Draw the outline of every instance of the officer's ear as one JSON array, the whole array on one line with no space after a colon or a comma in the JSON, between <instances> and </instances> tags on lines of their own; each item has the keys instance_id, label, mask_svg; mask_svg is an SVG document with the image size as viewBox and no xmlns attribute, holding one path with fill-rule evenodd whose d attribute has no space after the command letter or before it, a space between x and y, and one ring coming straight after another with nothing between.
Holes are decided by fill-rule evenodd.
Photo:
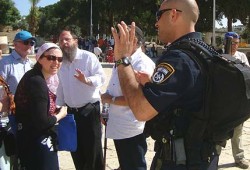
<instances>
[{"instance_id":1,"label":"officer's ear","mask_svg":"<svg viewBox=\"0 0 250 170\"><path fill-rule=\"evenodd\" d=\"M181 15L179 14L183 11L180 11L176 9L171 9L170 13L171 19L172 22L176 22L177 20Z\"/></svg>"}]
</instances>

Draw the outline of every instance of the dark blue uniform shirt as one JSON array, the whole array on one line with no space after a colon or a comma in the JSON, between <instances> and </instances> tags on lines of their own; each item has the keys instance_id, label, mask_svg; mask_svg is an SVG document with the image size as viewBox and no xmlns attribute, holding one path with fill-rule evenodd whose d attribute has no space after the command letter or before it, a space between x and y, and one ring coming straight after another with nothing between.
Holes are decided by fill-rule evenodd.
<instances>
[{"instance_id":1,"label":"dark blue uniform shirt","mask_svg":"<svg viewBox=\"0 0 250 170\"><path fill-rule=\"evenodd\" d=\"M177 50L167 50L161 57L157 62L157 66L154 73L152 77L152 83L146 83L143 88L143 92L145 96L152 106L160 113L167 114L170 109L180 108L189 111L199 111L202 106L203 98L204 80L201 74L201 72L197 64L185 53L180 50L176 49ZM173 44L184 39L193 38L197 39L201 39L200 34L195 32L188 34L184 36L172 43Z\"/></svg>"}]
</instances>

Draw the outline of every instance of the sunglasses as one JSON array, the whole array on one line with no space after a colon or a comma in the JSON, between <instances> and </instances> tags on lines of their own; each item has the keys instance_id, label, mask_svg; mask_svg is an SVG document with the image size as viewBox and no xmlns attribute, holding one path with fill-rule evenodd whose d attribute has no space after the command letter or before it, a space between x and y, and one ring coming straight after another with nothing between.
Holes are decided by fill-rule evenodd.
<instances>
[{"instance_id":1,"label":"sunglasses","mask_svg":"<svg viewBox=\"0 0 250 170\"><path fill-rule=\"evenodd\" d=\"M53 55L45 55L47 56L43 56L49 61L55 61L62 62L63 61L63 57L57 57Z\"/></svg>"},{"instance_id":2,"label":"sunglasses","mask_svg":"<svg viewBox=\"0 0 250 170\"><path fill-rule=\"evenodd\" d=\"M163 13L167 11L173 10L173 8L166 8L168 9L163 9L156 12L156 20L159 21ZM175 9L177 12L183 12L181 10Z\"/></svg>"},{"instance_id":3,"label":"sunglasses","mask_svg":"<svg viewBox=\"0 0 250 170\"><path fill-rule=\"evenodd\" d=\"M239 45L239 42L235 42L233 40L231 44L234 45Z\"/></svg>"},{"instance_id":4,"label":"sunglasses","mask_svg":"<svg viewBox=\"0 0 250 170\"><path fill-rule=\"evenodd\" d=\"M18 41L16 42L21 42L25 45L35 46L33 45L35 45L35 41L33 40L27 40L23 41Z\"/></svg>"}]
</instances>

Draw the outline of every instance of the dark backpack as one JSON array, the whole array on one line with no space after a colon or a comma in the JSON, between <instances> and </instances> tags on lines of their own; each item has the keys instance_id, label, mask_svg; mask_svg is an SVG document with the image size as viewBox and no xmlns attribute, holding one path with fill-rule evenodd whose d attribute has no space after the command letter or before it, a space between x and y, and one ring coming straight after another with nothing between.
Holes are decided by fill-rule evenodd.
<instances>
[{"instance_id":1,"label":"dark backpack","mask_svg":"<svg viewBox=\"0 0 250 170\"><path fill-rule=\"evenodd\" d=\"M206 86L203 107L201 111L196 113L192 113L192 119L195 120L190 122L190 129L188 133L189 138L195 139L201 138L205 138L214 143L221 144L232 137L234 128L246 121L250 116L250 68L240 61L228 55L220 55L211 47L204 43L203 41L195 39L190 39L186 40L183 40L170 46L168 50L180 50L188 55L193 60L197 63L201 70L201 72L206 78ZM162 125L164 114L160 114L153 119L147 122L146 123L145 129L150 135L159 137L160 130L154 129ZM199 134L197 129L199 129Z\"/></svg>"}]
</instances>

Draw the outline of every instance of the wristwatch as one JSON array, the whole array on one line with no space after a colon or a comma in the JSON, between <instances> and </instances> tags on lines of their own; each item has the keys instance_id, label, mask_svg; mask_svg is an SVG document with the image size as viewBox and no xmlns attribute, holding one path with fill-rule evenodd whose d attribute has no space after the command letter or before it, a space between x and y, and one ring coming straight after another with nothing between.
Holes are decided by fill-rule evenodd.
<instances>
[{"instance_id":1,"label":"wristwatch","mask_svg":"<svg viewBox=\"0 0 250 170\"><path fill-rule=\"evenodd\" d=\"M122 58L116 61L116 66L117 68L120 64L124 64L122 65L127 66L131 64L130 59L127 57L122 57Z\"/></svg>"}]
</instances>

